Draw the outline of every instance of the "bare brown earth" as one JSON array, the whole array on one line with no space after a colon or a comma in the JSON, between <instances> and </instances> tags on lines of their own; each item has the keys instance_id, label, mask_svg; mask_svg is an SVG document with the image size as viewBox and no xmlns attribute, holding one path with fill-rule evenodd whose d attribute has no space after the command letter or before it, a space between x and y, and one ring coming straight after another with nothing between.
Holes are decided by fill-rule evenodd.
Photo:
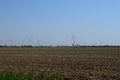
<instances>
[{"instance_id":1,"label":"bare brown earth","mask_svg":"<svg viewBox=\"0 0 120 80\"><path fill-rule=\"evenodd\" d=\"M49 74L56 74L60 76L63 80L120 80L120 48L94 48L90 47L92 48L0 48L0 72L9 71L15 72L17 73L21 72L25 74L30 73L30 72L34 73L34 76L37 76L39 73L44 71L46 75Z\"/></svg>"}]
</instances>

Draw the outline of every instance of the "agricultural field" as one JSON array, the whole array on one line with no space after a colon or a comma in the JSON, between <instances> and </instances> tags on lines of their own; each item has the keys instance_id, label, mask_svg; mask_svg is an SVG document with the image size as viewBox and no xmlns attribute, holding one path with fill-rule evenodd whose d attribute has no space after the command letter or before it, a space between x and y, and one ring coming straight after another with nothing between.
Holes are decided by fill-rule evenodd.
<instances>
[{"instance_id":1,"label":"agricultural field","mask_svg":"<svg viewBox=\"0 0 120 80\"><path fill-rule=\"evenodd\" d=\"M0 72L1 74L5 72L12 72L18 74L18 73L27 74L32 73L34 77L37 77L40 73L44 73L47 76L52 75L56 75L60 77L61 79L62 80L120 80L120 48L115 47L117 48L108 47L104 48L100 47L99 48L95 47L86 47L82 48L0 48Z\"/></svg>"}]
</instances>

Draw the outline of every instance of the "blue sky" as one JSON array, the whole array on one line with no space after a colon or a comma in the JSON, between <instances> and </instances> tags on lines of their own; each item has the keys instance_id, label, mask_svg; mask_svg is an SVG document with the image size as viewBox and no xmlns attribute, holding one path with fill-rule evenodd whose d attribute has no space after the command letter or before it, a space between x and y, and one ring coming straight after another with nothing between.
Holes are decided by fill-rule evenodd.
<instances>
[{"instance_id":1,"label":"blue sky","mask_svg":"<svg viewBox=\"0 0 120 80\"><path fill-rule=\"evenodd\" d=\"M29 44L29 37L31 40L31 44L36 45L40 44L45 45L63 45L61 44L67 45L71 45L73 40L72 39L73 34L75 36L76 44L85 45L103 45L107 44L112 45L120 45L120 0L0 0L0 38L1 44Z\"/></svg>"}]
</instances>

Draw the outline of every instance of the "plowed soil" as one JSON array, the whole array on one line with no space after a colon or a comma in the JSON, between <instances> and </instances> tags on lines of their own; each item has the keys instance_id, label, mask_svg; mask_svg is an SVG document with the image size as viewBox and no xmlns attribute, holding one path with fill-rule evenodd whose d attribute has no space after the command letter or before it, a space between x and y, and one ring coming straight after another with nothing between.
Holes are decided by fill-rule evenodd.
<instances>
[{"instance_id":1,"label":"plowed soil","mask_svg":"<svg viewBox=\"0 0 120 80\"><path fill-rule=\"evenodd\" d=\"M62 79L63 80L120 80L120 48L96 48L91 47L87 48L0 48L0 72L12 71L12 72L28 74L26 73L33 73L35 77L36 76L41 72L45 72L46 75L55 74L59 75Z\"/></svg>"}]
</instances>

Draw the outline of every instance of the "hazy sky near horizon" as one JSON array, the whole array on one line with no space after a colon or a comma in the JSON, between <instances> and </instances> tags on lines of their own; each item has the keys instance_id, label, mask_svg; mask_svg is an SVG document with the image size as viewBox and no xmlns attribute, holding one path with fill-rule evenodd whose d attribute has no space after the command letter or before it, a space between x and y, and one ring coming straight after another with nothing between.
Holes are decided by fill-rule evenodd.
<instances>
[{"instance_id":1,"label":"hazy sky near horizon","mask_svg":"<svg viewBox=\"0 0 120 80\"><path fill-rule=\"evenodd\" d=\"M6 44L14 43L15 41L19 43L20 44L24 43L22 44L28 43L28 37L30 37L32 41L31 42L32 44L37 45L39 39L39 43L43 45L57 45L66 44L71 45L72 43L72 38L73 34L75 36L76 44L86 45L99 44L120 45L120 0L0 0L0 37L1 43L5 43L6 41Z\"/></svg>"}]
</instances>

